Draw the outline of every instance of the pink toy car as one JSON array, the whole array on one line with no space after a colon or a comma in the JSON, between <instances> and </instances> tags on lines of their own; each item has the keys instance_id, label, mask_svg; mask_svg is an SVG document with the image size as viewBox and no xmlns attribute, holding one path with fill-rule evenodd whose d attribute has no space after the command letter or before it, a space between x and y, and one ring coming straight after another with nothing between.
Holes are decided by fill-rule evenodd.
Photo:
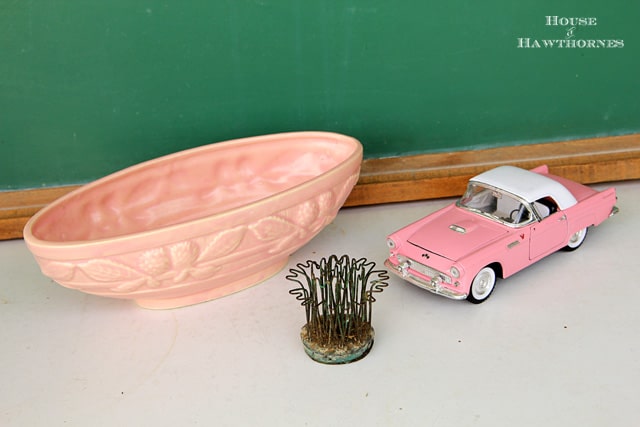
<instances>
[{"instance_id":1,"label":"pink toy car","mask_svg":"<svg viewBox=\"0 0 640 427\"><path fill-rule=\"evenodd\" d=\"M610 188L599 192L583 185L548 173L548 167L544 165L530 171L511 166L501 166L472 178L465 193L458 201L391 234L387 239L390 255L385 264L391 271L413 284L442 296L454 299L466 299L473 303L482 303L492 294L497 277L506 278L559 249L575 250L583 243L589 226L598 225L617 212L615 188Z\"/></svg>"}]
</instances>

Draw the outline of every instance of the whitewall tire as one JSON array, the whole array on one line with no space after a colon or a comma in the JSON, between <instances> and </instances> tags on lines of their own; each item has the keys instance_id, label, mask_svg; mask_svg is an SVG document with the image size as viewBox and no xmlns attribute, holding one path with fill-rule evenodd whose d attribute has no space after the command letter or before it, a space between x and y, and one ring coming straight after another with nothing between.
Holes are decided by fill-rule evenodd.
<instances>
[{"instance_id":1,"label":"whitewall tire","mask_svg":"<svg viewBox=\"0 0 640 427\"><path fill-rule=\"evenodd\" d=\"M570 237L566 247L564 249L568 251L572 251L577 249L581 246L585 239L587 234L588 228L584 228L573 234Z\"/></svg>"},{"instance_id":2,"label":"whitewall tire","mask_svg":"<svg viewBox=\"0 0 640 427\"><path fill-rule=\"evenodd\" d=\"M492 293L496 282L496 273L494 269L490 267L484 267L475 277L471 285L467 299L470 302L477 304L484 302Z\"/></svg>"}]
</instances>

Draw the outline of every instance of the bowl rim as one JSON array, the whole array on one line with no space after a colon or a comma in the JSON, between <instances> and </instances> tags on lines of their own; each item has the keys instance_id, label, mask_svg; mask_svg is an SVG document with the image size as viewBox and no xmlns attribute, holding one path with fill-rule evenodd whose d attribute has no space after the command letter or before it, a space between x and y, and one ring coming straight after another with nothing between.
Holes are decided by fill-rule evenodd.
<instances>
[{"instance_id":1,"label":"bowl rim","mask_svg":"<svg viewBox=\"0 0 640 427\"><path fill-rule=\"evenodd\" d=\"M55 200L34 214L26 223L23 230L23 237L28 247L46 249L59 248L71 249L80 247L85 248L102 245L106 243L119 243L132 240L151 235L169 233L174 230L190 226L195 226L203 222L238 214L269 202L277 197L282 198L312 185L323 177L336 174L344 168L348 168L355 159L362 159L363 147L359 140L353 137L335 132L321 131L294 131L246 137L211 143L178 151L147 160L124 168L85 184ZM347 157L326 171L291 187L258 200L216 213L189 220L136 232L97 239L85 240L53 241L40 239L32 233L33 226L44 216L53 209L79 194L89 192L106 183L125 175L135 174L137 170L146 168L155 163L161 163L173 158L186 157L200 151L217 151L238 145L247 145L278 140L290 140L300 138L322 138L352 145L353 149ZM186 240L194 237L186 234L178 240Z\"/></svg>"}]
</instances>

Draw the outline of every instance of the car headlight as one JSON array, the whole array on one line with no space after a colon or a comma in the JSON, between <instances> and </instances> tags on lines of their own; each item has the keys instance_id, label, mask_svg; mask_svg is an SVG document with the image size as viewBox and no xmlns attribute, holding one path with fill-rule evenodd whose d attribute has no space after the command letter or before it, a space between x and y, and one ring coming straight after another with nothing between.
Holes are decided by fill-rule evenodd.
<instances>
[{"instance_id":1,"label":"car headlight","mask_svg":"<svg viewBox=\"0 0 640 427\"><path fill-rule=\"evenodd\" d=\"M390 238L388 238L387 241L387 245L389 248L390 249L395 249L396 247L395 241Z\"/></svg>"},{"instance_id":2,"label":"car headlight","mask_svg":"<svg viewBox=\"0 0 640 427\"><path fill-rule=\"evenodd\" d=\"M457 279L458 278L460 277L460 273L459 269L454 266L453 265L450 269L450 272L453 277Z\"/></svg>"}]
</instances>

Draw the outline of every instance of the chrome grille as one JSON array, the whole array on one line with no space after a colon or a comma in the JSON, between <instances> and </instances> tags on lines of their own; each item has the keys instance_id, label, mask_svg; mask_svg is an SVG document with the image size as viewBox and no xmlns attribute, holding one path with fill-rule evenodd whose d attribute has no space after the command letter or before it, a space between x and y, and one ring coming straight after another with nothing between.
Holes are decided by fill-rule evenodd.
<instances>
[{"instance_id":1,"label":"chrome grille","mask_svg":"<svg viewBox=\"0 0 640 427\"><path fill-rule=\"evenodd\" d=\"M435 269L416 261L412 259L407 259L410 267L414 270L432 279L437 277L441 277L445 283L451 283L451 278L447 275Z\"/></svg>"}]
</instances>

